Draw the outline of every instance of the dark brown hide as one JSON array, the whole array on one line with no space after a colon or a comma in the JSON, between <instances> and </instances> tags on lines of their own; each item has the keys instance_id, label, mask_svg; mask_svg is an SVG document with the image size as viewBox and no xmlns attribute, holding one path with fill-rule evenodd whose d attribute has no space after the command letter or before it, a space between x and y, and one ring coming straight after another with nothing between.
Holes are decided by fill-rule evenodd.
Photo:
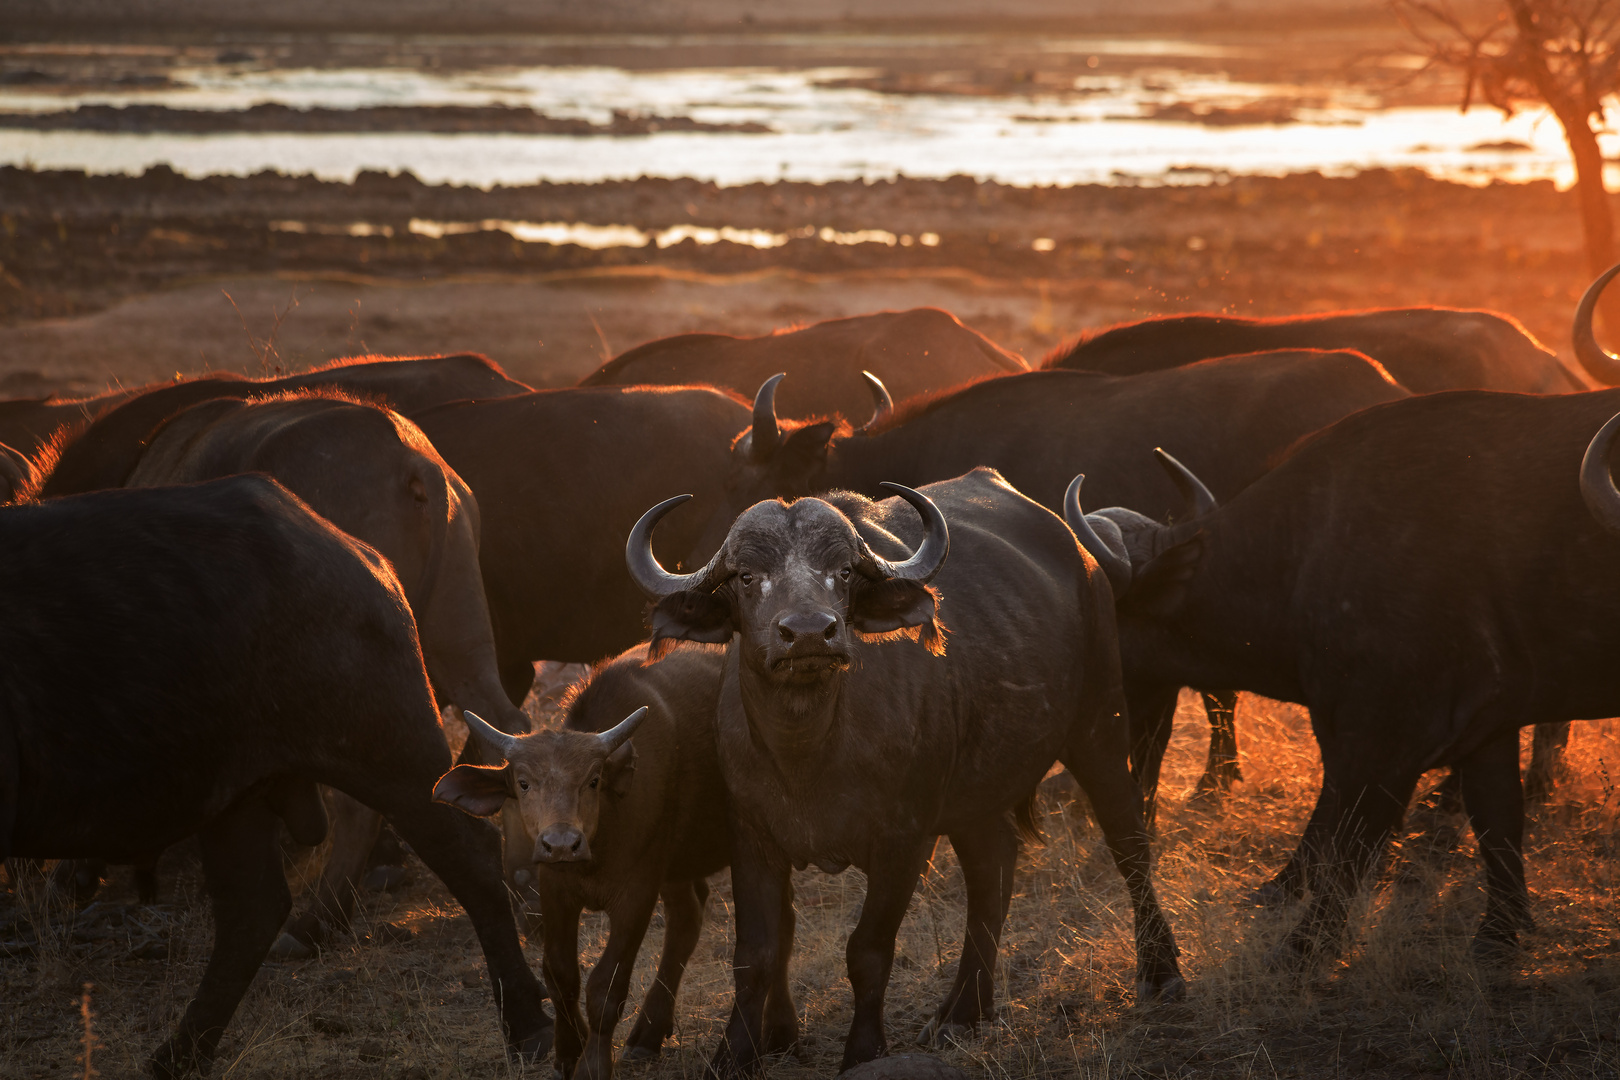
<instances>
[{"instance_id":1,"label":"dark brown hide","mask_svg":"<svg viewBox=\"0 0 1620 1080\"><path fill-rule=\"evenodd\" d=\"M656 340L625 352L582 380L580 385L715 385L749 396L774 373L788 373L777 408L787 417L842 415L856 425L864 421L872 412L872 398L861 371L875 373L896 399L963 383L980 377L1028 370L1022 358L998 346L937 307L822 321L810 326L752 338L718 334L689 334Z\"/></svg>"},{"instance_id":2,"label":"dark brown hide","mask_svg":"<svg viewBox=\"0 0 1620 1080\"><path fill-rule=\"evenodd\" d=\"M716 649L683 648L656 665L646 666L646 646L638 646L596 670L572 702L564 730L539 732L517 739L504 768L459 767L444 778L435 793L440 799L494 797L472 810L521 805L525 837L533 849L543 924L531 927L531 937L545 939L544 970L560 1018L557 1067L577 1080L604 1080L612 1074L612 1033L626 1001L640 943L661 896L664 904L664 948L657 975L624 1047L627 1060L655 1057L674 1029L674 1005L684 967L696 945L709 892L705 879L731 862L725 791L714 746L714 717L724 653ZM584 909L609 913L610 937L587 982L584 1015L580 1015L579 921ZM643 706L649 709L627 745L609 754L592 733L606 731ZM784 1022L793 1016L792 1000L784 984L773 1007ZM571 840L590 853L587 861L572 861L560 853ZM790 1044L796 1034L790 1022L782 1034ZM558 842L552 847L540 842L547 832Z\"/></svg>"},{"instance_id":3,"label":"dark brown hide","mask_svg":"<svg viewBox=\"0 0 1620 1080\"><path fill-rule=\"evenodd\" d=\"M1425 306L1265 318L1201 314L1162 316L1088 332L1076 343L1051 355L1042 366L1125 375L1160 370L1216 357L1274 349L1344 349L1360 351L1382 364L1400 384L1416 394L1468 388L1531 393L1555 393L1587 389L1590 383L1575 370L1567 367L1511 316L1495 312Z\"/></svg>"},{"instance_id":4,"label":"dark brown hide","mask_svg":"<svg viewBox=\"0 0 1620 1080\"><path fill-rule=\"evenodd\" d=\"M1138 991L1144 1000L1182 993L1173 938L1152 892L1140 793L1127 770L1128 732L1120 699L1111 592L1062 520L1014 490L995 472L984 469L923 489L949 524L949 555L936 573L939 530L924 531L917 509L897 497L876 504L851 494L756 504L736 520L711 565L682 584L643 582L664 596L654 612L655 647L659 637L731 638L718 707L717 744L732 808L733 884L737 920L736 1007L713 1066L722 1074L753 1071L769 1041L765 1003L788 962L792 867L814 864L832 873L854 864L867 874L867 896L846 952L856 1014L845 1045L844 1069L884 1053L883 1003L897 932L935 837L948 834L963 866L968 896L966 939L957 977L925 1034L933 1039L991 1016L996 951L1011 894L1018 842L1011 811L1029 797L1053 761L1062 759L1086 790L1131 893L1137 921ZM937 552L919 568L905 560L925 548Z\"/></svg>"},{"instance_id":5,"label":"dark brown hide","mask_svg":"<svg viewBox=\"0 0 1620 1080\"><path fill-rule=\"evenodd\" d=\"M539 986L523 960L501 877L497 833L430 801L431 784L450 764L406 600L389 566L265 477L235 477L203 484L151 490L105 492L0 510L0 634L5 662L0 681L0 856L142 862L187 836L198 835L216 931L215 947L192 1005L152 1064L157 1076L179 1076L205 1066L291 907L278 840L281 812L307 840L312 785L329 784L381 812L467 909L485 953L510 1049L529 1055L545 1053L552 1035Z\"/></svg>"}]
</instances>

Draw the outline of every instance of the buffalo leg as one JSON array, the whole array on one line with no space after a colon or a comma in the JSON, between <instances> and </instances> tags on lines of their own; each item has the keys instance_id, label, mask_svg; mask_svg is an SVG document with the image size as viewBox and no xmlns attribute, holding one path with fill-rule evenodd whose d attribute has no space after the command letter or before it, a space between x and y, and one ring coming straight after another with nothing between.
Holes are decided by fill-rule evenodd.
<instances>
[{"instance_id":1,"label":"buffalo leg","mask_svg":"<svg viewBox=\"0 0 1620 1080\"><path fill-rule=\"evenodd\" d=\"M258 800L248 800L208 826L200 835L202 862L215 925L215 945L198 990L172 1038L154 1056L150 1067L158 1077L178 1077L203 1067L211 1060L225 1028L261 965L291 904L277 843L279 820Z\"/></svg>"},{"instance_id":2,"label":"buffalo leg","mask_svg":"<svg viewBox=\"0 0 1620 1080\"><path fill-rule=\"evenodd\" d=\"M846 963L854 1001L854 1014L840 1071L883 1055L887 1048L883 1017L883 1004L892 968L897 934L932 847L932 841L907 849L876 852L869 869L867 890L860 918L846 945Z\"/></svg>"},{"instance_id":3,"label":"buffalo leg","mask_svg":"<svg viewBox=\"0 0 1620 1080\"><path fill-rule=\"evenodd\" d=\"M1152 884L1150 844L1144 817L1142 792L1124 766L1123 753L1109 754L1106 747L1088 746L1068 748L1062 760L1086 793L1119 872L1124 878L1133 906L1137 960L1136 992L1139 1002L1181 999L1186 991L1177 960L1179 954L1171 928L1157 900Z\"/></svg>"},{"instance_id":4,"label":"buffalo leg","mask_svg":"<svg viewBox=\"0 0 1620 1080\"><path fill-rule=\"evenodd\" d=\"M1205 770L1195 787L1198 793L1225 792L1242 779L1235 719L1238 692L1227 690L1217 691L1200 691L1210 726L1210 737Z\"/></svg>"},{"instance_id":5,"label":"buffalo leg","mask_svg":"<svg viewBox=\"0 0 1620 1080\"><path fill-rule=\"evenodd\" d=\"M586 1044L575 1074L577 1080L610 1080L613 1070L613 1035L626 1001L635 961L658 898L657 889L650 888L620 896L609 910L610 931L607 943L587 982L586 989L586 1016L589 1028Z\"/></svg>"},{"instance_id":6,"label":"buffalo leg","mask_svg":"<svg viewBox=\"0 0 1620 1080\"><path fill-rule=\"evenodd\" d=\"M1485 867L1487 886L1486 914L1474 940L1475 956L1489 961L1504 958L1516 946L1518 932L1531 926L1522 850L1524 815L1524 793L1519 774L1519 737L1517 729L1510 728L1485 743L1458 764L1465 805Z\"/></svg>"},{"instance_id":7,"label":"buffalo leg","mask_svg":"<svg viewBox=\"0 0 1620 1080\"><path fill-rule=\"evenodd\" d=\"M963 950L955 982L921 1037L924 1044L937 1044L945 1034L969 1033L978 1022L992 1017L994 1006L994 980L999 941L1012 895L1012 880L1018 852L1018 839L1015 829L1005 817L999 815L975 828L949 834L962 868L967 890L967 919Z\"/></svg>"},{"instance_id":8,"label":"buffalo leg","mask_svg":"<svg viewBox=\"0 0 1620 1080\"><path fill-rule=\"evenodd\" d=\"M106 862L98 859L63 859L57 863L50 876L50 886L52 890L63 896L76 906L88 903L98 892L107 868Z\"/></svg>"},{"instance_id":9,"label":"buffalo leg","mask_svg":"<svg viewBox=\"0 0 1620 1080\"><path fill-rule=\"evenodd\" d=\"M793 894L790 888L783 896L778 925L778 955L781 957L767 999L764 1021L765 1047L766 1053L795 1052L799 1042L798 1018L788 979L796 929L796 917L793 907Z\"/></svg>"},{"instance_id":10,"label":"buffalo leg","mask_svg":"<svg viewBox=\"0 0 1620 1080\"><path fill-rule=\"evenodd\" d=\"M710 1072L723 1078L757 1073L762 1055L770 1051L763 1024L767 1001L789 959L782 951L781 923L784 906L791 907L792 888L789 865L780 853L734 822L734 845L732 870L736 943L734 953L735 1002L725 1032L710 1064Z\"/></svg>"},{"instance_id":11,"label":"buffalo leg","mask_svg":"<svg viewBox=\"0 0 1620 1080\"><path fill-rule=\"evenodd\" d=\"M1564 775L1565 768L1563 759L1570 732L1569 722L1536 725L1533 730L1531 761L1523 785L1524 798L1531 803L1538 804L1545 802Z\"/></svg>"},{"instance_id":12,"label":"buffalo leg","mask_svg":"<svg viewBox=\"0 0 1620 1080\"><path fill-rule=\"evenodd\" d=\"M1130 687L1127 693L1127 708L1130 724L1130 771L1140 791L1140 798L1145 800L1142 812L1150 836L1156 825L1157 793L1163 758L1170 738L1179 690L1173 687ZM1078 778L1079 774L1071 767L1070 771Z\"/></svg>"},{"instance_id":13,"label":"buffalo leg","mask_svg":"<svg viewBox=\"0 0 1620 1080\"><path fill-rule=\"evenodd\" d=\"M588 1037L588 1030L580 1010L579 925L583 909L578 903L564 902L550 890L542 888L539 899L541 915L546 931L543 937L542 970L556 1014L555 1058L558 1070L565 1079L571 1076Z\"/></svg>"},{"instance_id":14,"label":"buffalo leg","mask_svg":"<svg viewBox=\"0 0 1620 1080\"><path fill-rule=\"evenodd\" d=\"M1342 755L1323 747L1324 767L1323 789L1299 853L1304 862L1312 897L1305 916L1280 947L1273 960L1286 966L1305 960L1324 948L1336 950L1348 918L1349 901L1400 824L1420 775L1416 770L1398 770L1372 758L1362 746Z\"/></svg>"},{"instance_id":15,"label":"buffalo leg","mask_svg":"<svg viewBox=\"0 0 1620 1080\"><path fill-rule=\"evenodd\" d=\"M663 948L656 976L644 999L639 1016L628 1037L620 1059L625 1062L652 1059L660 1053L664 1041L673 1034L675 1001L686 966L696 947L703 925L709 893L708 885L702 878L689 881L666 882L660 892L663 905L665 928Z\"/></svg>"},{"instance_id":16,"label":"buffalo leg","mask_svg":"<svg viewBox=\"0 0 1620 1080\"><path fill-rule=\"evenodd\" d=\"M333 934L348 929L357 898L359 882L382 826L382 815L342 792L331 790L328 796L331 843L329 853L308 906L290 922L272 950L274 959L299 959L308 957Z\"/></svg>"},{"instance_id":17,"label":"buffalo leg","mask_svg":"<svg viewBox=\"0 0 1620 1080\"><path fill-rule=\"evenodd\" d=\"M425 797L429 787L411 784L406 797L380 804L397 832L450 891L466 912L480 941L511 1057L534 1062L551 1050L554 1024L543 1008L544 994L523 956L500 868L500 837L492 826L445 805L428 802Z\"/></svg>"}]
</instances>

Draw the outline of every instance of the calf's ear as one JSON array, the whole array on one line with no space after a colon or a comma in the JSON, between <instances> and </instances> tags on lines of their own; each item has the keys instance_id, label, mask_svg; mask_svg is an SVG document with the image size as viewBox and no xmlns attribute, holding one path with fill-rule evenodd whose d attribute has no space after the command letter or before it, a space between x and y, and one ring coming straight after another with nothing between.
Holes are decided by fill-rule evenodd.
<instances>
[{"instance_id":1,"label":"calf's ear","mask_svg":"<svg viewBox=\"0 0 1620 1080\"><path fill-rule=\"evenodd\" d=\"M681 640L719 644L729 643L735 631L732 609L727 599L714 593L689 590L666 596L654 606L651 614L652 646L655 657L668 649L659 649L660 643Z\"/></svg>"},{"instance_id":2,"label":"calf's ear","mask_svg":"<svg viewBox=\"0 0 1620 1080\"><path fill-rule=\"evenodd\" d=\"M457 765L439 779L433 790L433 800L451 805L475 816L486 817L498 812L509 797L509 763L498 766L465 765Z\"/></svg>"},{"instance_id":3,"label":"calf's ear","mask_svg":"<svg viewBox=\"0 0 1620 1080\"><path fill-rule=\"evenodd\" d=\"M862 582L856 592L848 618L849 625L862 634L878 634L931 625L937 616L938 595L932 588L917 581L896 578L885 580Z\"/></svg>"},{"instance_id":4,"label":"calf's ear","mask_svg":"<svg viewBox=\"0 0 1620 1080\"><path fill-rule=\"evenodd\" d=\"M621 797L628 795L635 771L637 754L633 741L627 741L608 757L604 766L604 777L615 795Z\"/></svg>"}]
</instances>

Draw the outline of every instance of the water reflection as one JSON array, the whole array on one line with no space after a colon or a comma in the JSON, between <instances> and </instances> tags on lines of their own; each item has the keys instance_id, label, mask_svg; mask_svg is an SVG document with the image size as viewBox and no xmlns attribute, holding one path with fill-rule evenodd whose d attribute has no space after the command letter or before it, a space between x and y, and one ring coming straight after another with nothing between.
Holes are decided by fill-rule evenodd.
<instances>
[{"instance_id":1,"label":"water reflection","mask_svg":"<svg viewBox=\"0 0 1620 1080\"><path fill-rule=\"evenodd\" d=\"M892 246L938 246L941 237L937 233L897 234L881 229L842 231L827 227L808 226L786 232L681 224L658 230L644 230L628 225L598 225L574 222L538 222L503 219L485 219L478 221L445 221L411 217L407 225L408 233L434 238L499 231L523 242L557 245L570 244L596 250L619 247L646 247L649 243L661 249L689 241L706 246L724 241L761 249L777 248L795 239L814 239L824 243L842 245L876 243ZM272 231L302 234L393 237L396 231L392 225L361 222L341 224L278 220L268 223ZM1036 250L1053 250L1038 241Z\"/></svg>"},{"instance_id":2,"label":"water reflection","mask_svg":"<svg viewBox=\"0 0 1620 1080\"><path fill-rule=\"evenodd\" d=\"M644 135L428 134L414 132L145 134L0 129L0 163L132 173L163 162L188 175L247 174L268 169L347 182L361 170L410 171L426 182L477 185L586 182L647 176L696 178L729 185L784 179L816 182L966 174L1016 185L1142 182L1206 182L1212 174L1347 173L1370 167L1415 167L1441 177L1477 183L1551 178L1565 187L1573 180L1560 130L1541 112L1525 112L1509 120L1482 108L1461 116L1451 108L1383 108L1359 89L1246 83L1177 69L1168 62L1119 75L1082 74L1067 88L1026 94L888 93L874 87L877 68L631 70L597 66L482 69L447 73L367 68L242 70L225 65L177 66L170 72L177 85L63 94L26 86L0 91L0 111L47 111L83 104L158 104L187 109L240 109L262 102L329 108L498 104L531 108L546 115L608 124L616 111L646 116L684 116L707 124L763 124L767 133L659 132ZM1151 41L1132 46L1152 56Z\"/></svg>"}]
</instances>

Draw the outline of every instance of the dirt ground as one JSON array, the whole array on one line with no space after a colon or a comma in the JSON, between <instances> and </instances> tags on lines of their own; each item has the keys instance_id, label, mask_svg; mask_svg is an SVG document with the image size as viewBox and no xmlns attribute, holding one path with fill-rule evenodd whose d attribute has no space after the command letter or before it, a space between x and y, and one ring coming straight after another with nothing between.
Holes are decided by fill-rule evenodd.
<instances>
[{"instance_id":1,"label":"dirt ground","mask_svg":"<svg viewBox=\"0 0 1620 1080\"><path fill-rule=\"evenodd\" d=\"M290 368L365 351L408 354L480 350L537 387L569 383L612 354L655 337L697 331L751 334L839 315L926 304L940 306L1032 361L1079 330L1156 312L1200 310L1271 314L1430 303L1508 311L1550 346L1568 353L1568 324L1587 275L1573 198L1546 183L1475 188L1404 172L1373 172L1354 177L1205 178L1196 186L1021 189L970 179L732 187L678 180L480 189L431 187L409 178L367 174L351 185L275 176L190 180L162 170L131 178L0 170L0 389L13 393L80 392L214 368ZM765 250L729 241L599 249L526 243L497 228L436 238L411 231L413 221L560 221L658 230L678 225L814 233ZM884 230L896 242L838 243L822 239L821 231ZM303 233L272 226L298 220Z\"/></svg>"},{"instance_id":2,"label":"dirt ground","mask_svg":"<svg viewBox=\"0 0 1620 1080\"><path fill-rule=\"evenodd\" d=\"M1620 754L1620 723L1577 725L1570 758L1574 777L1535 818L1526 844L1536 929L1527 935L1518 971L1481 970L1468 956L1468 941L1483 909L1481 877L1462 821L1427 813L1357 910L1348 954L1296 981L1267 972L1262 958L1300 912L1248 909L1240 898L1281 866L1308 812L1320 772L1302 711L1246 696L1240 706L1245 778L1220 807L1189 799L1204 757L1204 724L1186 697L1168 763L1157 885L1177 933L1191 992L1185 1004L1133 1009L1130 913L1123 886L1083 808L1056 794L1043 802L1044 845L1024 852L1003 944L998 1020L939 1055L979 1077L1119 1078L1608 1078L1620 1073L1620 913L1615 897L1620 811L1612 776ZM213 1076L455 1080L462 1077L550 1076L550 1064L522 1071L505 1063L488 984L470 927L438 881L417 864L397 891L365 894L354 934L314 961L265 965L229 1031ZM0 992L0 1075L25 1079L83 1076L84 995L89 985L94 1067L105 1077L133 1077L176 1018L200 976L210 935L195 862L182 848L160 864L161 907L137 907L129 878L115 877L95 907L49 930L40 910L0 895ZM792 979L805 1037L801 1055L771 1062L766 1075L782 1080L833 1074L851 1013L842 950L864 892L858 871L831 876L808 870L795 876L799 930ZM961 942L962 885L947 843L940 846L904 925L886 1009L892 1051L905 1051L950 983ZM682 987L675 1034L659 1062L623 1067L626 1080L672 1080L699 1075L730 1010L732 933L728 877L718 874L703 936ZM637 965L632 1002L647 989L663 932L656 918ZM588 964L605 944L605 919L586 915L582 955ZM292 858L294 878L313 864Z\"/></svg>"}]
</instances>

